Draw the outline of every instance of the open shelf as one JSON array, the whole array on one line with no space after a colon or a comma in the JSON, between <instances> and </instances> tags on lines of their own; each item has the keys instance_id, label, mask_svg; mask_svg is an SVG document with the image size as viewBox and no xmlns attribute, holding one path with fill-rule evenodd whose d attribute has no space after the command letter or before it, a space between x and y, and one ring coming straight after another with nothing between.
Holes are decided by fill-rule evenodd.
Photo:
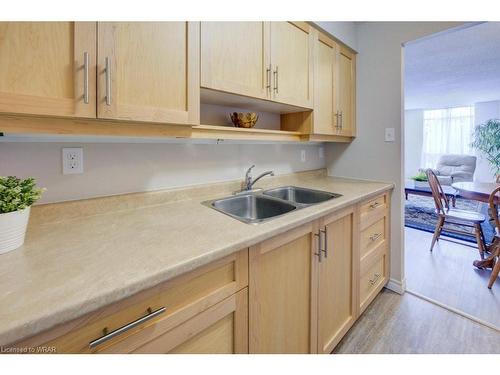
<instances>
[{"instance_id":1,"label":"open shelf","mask_svg":"<svg viewBox=\"0 0 500 375\"><path fill-rule=\"evenodd\" d=\"M241 140L251 140L274 141L294 141L298 142L302 140L303 134L299 132L292 131L272 130L271 129L241 128L227 126L207 125L197 125L192 127L191 138L216 139Z\"/></svg>"}]
</instances>

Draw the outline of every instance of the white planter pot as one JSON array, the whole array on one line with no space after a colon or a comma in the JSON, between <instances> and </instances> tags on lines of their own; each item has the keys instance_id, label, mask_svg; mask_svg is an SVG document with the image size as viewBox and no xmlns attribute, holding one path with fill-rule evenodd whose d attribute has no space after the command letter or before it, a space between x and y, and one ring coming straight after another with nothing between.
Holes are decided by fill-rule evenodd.
<instances>
[{"instance_id":1,"label":"white planter pot","mask_svg":"<svg viewBox=\"0 0 500 375\"><path fill-rule=\"evenodd\" d=\"M1 214L0 215L0 254L2 254L13 250L23 245L30 213L30 206L22 210Z\"/></svg>"},{"instance_id":2,"label":"white planter pot","mask_svg":"<svg viewBox=\"0 0 500 375\"><path fill-rule=\"evenodd\" d=\"M429 181L415 181L415 187L416 187L427 188L425 187L429 188L430 186L428 182Z\"/></svg>"}]
</instances>

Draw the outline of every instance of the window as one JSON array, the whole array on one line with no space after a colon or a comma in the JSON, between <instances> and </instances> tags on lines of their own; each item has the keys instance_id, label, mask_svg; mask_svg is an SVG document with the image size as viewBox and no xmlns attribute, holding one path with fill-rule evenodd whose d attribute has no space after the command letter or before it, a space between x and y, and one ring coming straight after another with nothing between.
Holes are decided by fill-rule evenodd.
<instances>
[{"instance_id":1,"label":"window","mask_svg":"<svg viewBox=\"0 0 500 375\"><path fill-rule=\"evenodd\" d=\"M472 150L470 144L472 140L472 136L474 120L474 106L461 107L431 110L424 110L422 158L421 165L424 168L435 168L438 158L444 154L472 154Z\"/></svg>"}]
</instances>

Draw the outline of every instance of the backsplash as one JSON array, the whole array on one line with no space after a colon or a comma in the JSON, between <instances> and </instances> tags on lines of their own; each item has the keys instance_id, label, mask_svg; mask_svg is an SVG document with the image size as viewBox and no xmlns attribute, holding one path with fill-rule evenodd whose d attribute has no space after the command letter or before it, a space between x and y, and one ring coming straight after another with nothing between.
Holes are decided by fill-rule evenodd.
<instances>
[{"instance_id":1,"label":"backsplash","mask_svg":"<svg viewBox=\"0 0 500 375\"><path fill-rule=\"evenodd\" d=\"M281 144L198 144L186 142L174 143L102 143L46 142L1 142L0 147L0 175L15 175L19 177L34 176L40 186L48 189L39 203L48 203L136 192L147 191L232 180L242 178L249 165L255 164L254 175L266 170L274 170L277 175L293 172L325 168L325 159L320 157L319 149L323 145ZM83 159L84 173L77 175L63 175L61 157L62 147L83 147L84 155ZM301 150L305 150L307 161L301 162Z\"/></svg>"}]
</instances>

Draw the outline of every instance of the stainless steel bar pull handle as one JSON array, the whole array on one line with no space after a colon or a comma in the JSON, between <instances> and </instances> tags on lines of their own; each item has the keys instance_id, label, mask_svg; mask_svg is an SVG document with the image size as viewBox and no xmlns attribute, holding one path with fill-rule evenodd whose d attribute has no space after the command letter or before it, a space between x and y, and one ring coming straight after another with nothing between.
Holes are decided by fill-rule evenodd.
<instances>
[{"instance_id":1,"label":"stainless steel bar pull handle","mask_svg":"<svg viewBox=\"0 0 500 375\"><path fill-rule=\"evenodd\" d=\"M318 239L318 252L313 254L317 256L318 256L319 262L320 264L322 261L322 252L323 250L321 248L321 231L319 232L314 234Z\"/></svg>"},{"instance_id":2,"label":"stainless steel bar pull handle","mask_svg":"<svg viewBox=\"0 0 500 375\"><path fill-rule=\"evenodd\" d=\"M327 258L328 254L328 242L326 226L324 230L321 230L320 228L320 233L323 233L323 241L324 247L321 251L325 252L324 253L324 258Z\"/></svg>"},{"instance_id":3,"label":"stainless steel bar pull handle","mask_svg":"<svg viewBox=\"0 0 500 375\"><path fill-rule=\"evenodd\" d=\"M111 66L109 57L106 57L105 61L106 87L106 93L105 100L106 98L106 103L108 106L111 105Z\"/></svg>"},{"instance_id":4,"label":"stainless steel bar pull handle","mask_svg":"<svg viewBox=\"0 0 500 375\"><path fill-rule=\"evenodd\" d=\"M339 129L339 111L336 111L334 114L335 119L334 121L335 125L334 127L338 129Z\"/></svg>"},{"instance_id":5,"label":"stainless steel bar pull handle","mask_svg":"<svg viewBox=\"0 0 500 375\"><path fill-rule=\"evenodd\" d=\"M84 89L83 99L85 104L89 104L89 56L88 52L84 52L84 63L83 67L84 73L84 79L83 83Z\"/></svg>"},{"instance_id":6,"label":"stainless steel bar pull handle","mask_svg":"<svg viewBox=\"0 0 500 375\"><path fill-rule=\"evenodd\" d=\"M266 88L270 93L271 89L271 74L272 68L270 64L269 66L266 70Z\"/></svg>"},{"instance_id":7,"label":"stainless steel bar pull handle","mask_svg":"<svg viewBox=\"0 0 500 375\"><path fill-rule=\"evenodd\" d=\"M115 330L108 333L106 329L103 330L105 334L101 337L90 342L88 346L92 349L105 342L110 340L115 337L129 330L142 324L147 321L152 319L158 316L166 311L166 307L162 307L157 310L153 311L148 308L148 314L142 317Z\"/></svg>"},{"instance_id":8,"label":"stainless steel bar pull handle","mask_svg":"<svg viewBox=\"0 0 500 375\"><path fill-rule=\"evenodd\" d=\"M343 111L340 111L340 129L343 129Z\"/></svg>"},{"instance_id":9,"label":"stainless steel bar pull handle","mask_svg":"<svg viewBox=\"0 0 500 375\"><path fill-rule=\"evenodd\" d=\"M278 83L279 79L278 72L278 66L276 66L276 68L273 73L274 77L274 91L277 93L279 93L278 88Z\"/></svg>"}]
</instances>

